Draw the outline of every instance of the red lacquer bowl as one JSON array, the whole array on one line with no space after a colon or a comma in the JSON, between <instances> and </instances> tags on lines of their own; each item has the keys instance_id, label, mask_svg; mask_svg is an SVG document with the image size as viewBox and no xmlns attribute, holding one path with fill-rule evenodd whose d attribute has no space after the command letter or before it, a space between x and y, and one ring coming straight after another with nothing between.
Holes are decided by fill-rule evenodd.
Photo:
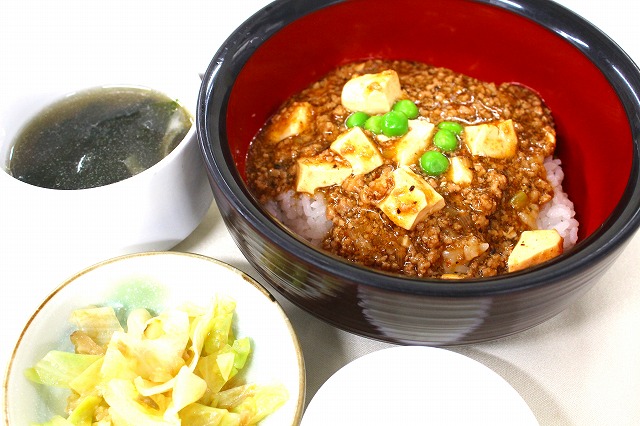
<instances>
[{"instance_id":1,"label":"red lacquer bowl","mask_svg":"<svg viewBox=\"0 0 640 426\"><path fill-rule=\"evenodd\" d=\"M297 305L336 326L358 334L393 342L436 345L470 343L508 335L532 327L559 313L588 290L619 255L640 224L640 148L640 71L625 53L602 32L564 7L547 0L474 1L466 0L362 0L301 2L285 0L274 2L253 16L232 34L210 62L200 93L197 117L199 137L216 200L229 231L248 260L272 286ZM535 89L554 113L558 140L557 154L563 162L564 188L574 203L580 226L578 245L557 259L522 272L492 278L451 282L407 278L363 268L317 250L273 221L245 188L245 161L249 142L283 101L342 63L369 58L408 59L445 67L486 81L517 82Z\"/></svg>"}]
</instances>

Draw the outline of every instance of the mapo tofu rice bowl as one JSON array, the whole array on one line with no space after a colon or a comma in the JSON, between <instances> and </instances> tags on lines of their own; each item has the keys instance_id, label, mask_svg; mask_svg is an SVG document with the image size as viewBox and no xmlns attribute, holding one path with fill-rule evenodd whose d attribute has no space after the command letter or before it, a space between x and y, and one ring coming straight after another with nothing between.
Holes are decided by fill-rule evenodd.
<instances>
[{"instance_id":1,"label":"mapo tofu rice bowl","mask_svg":"<svg viewBox=\"0 0 640 426\"><path fill-rule=\"evenodd\" d=\"M337 327L368 337L413 344L459 344L483 341L516 333L546 321L585 294L614 262L640 224L639 124L630 118L640 115L640 72L616 44L579 16L551 1L431 0L427 2L399 0L391 7L382 0L320 0L316 2L275 1L242 24L216 52L202 81L197 118L198 133L216 203L227 228L246 259L272 287L293 303Z\"/></svg>"},{"instance_id":2,"label":"mapo tofu rice bowl","mask_svg":"<svg viewBox=\"0 0 640 426\"><path fill-rule=\"evenodd\" d=\"M561 161L554 157L557 140L552 112L534 90L519 84L485 82L452 70L414 61L367 60L342 65L285 102L254 139L248 151L247 176L249 188L264 207L284 225L316 246L357 264L414 277L453 279L489 277L532 267L571 249L578 239L578 225L572 202L562 188L563 173Z\"/></svg>"}]
</instances>

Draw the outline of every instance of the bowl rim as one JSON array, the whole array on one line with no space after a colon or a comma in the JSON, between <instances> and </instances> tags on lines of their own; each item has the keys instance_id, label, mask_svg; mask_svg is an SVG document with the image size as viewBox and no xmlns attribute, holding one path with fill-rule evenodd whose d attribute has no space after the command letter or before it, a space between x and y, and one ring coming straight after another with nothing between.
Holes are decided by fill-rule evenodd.
<instances>
[{"instance_id":1,"label":"bowl rim","mask_svg":"<svg viewBox=\"0 0 640 426\"><path fill-rule=\"evenodd\" d=\"M221 146L226 144L226 110L236 75L261 44L256 41L264 41L295 20L316 11L346 1L342 0L321 0L301 3L294 0L276 0L251 16L230 35L213 57L203 77L196 112L196 124L199 142L212 184L216 185L236 213L276 246L283 247L307 264L361 285L412 294L442 297L484 297L547 286L570 277L607 257L611 253L619 254L640 226L640 71L632 59L608 36L592 24L571 10L550 0L468 0L509 11L543 26L574 46L599 68L615 91L626 112L632 136L633 154L629 180L621 197L611 214L599 228L565 254L540 266L517 272L486 278L467 279L453 283L436 279L404 277L351 263L333 254L316 249L307 242L274 222L248 191L238 171L227 164L234 164L230 150ZM209 129L218 129L211 137ZM220 143L210 144L210 137ZM606 58L602 55L603 51L609 52Z\"/></svg>"},{"instance_id":2,"label":"bowl rim","mask_svg":"<svg viewBox=\"0 0 640 426\"><path fill-rule=\"evenodd\" d=\"M200 254L174 251L150 251L123 255L104 260L87 267L73 274L52 290L42 301L26 321L15 342L4 372L2 403L3 425L9 426L9 383L14 362L25 335L36 318L51 300L60 292L79 278L101 267L121 261L152 256L176 256L208 262L233 272L241 279L258 290L264 297L274 305L289 333L296 353L297 367L299 372L298 393L299 397L296 406L291 426L297 425L301 422L306 400L306 378L304 358L299 339L289 318L281 305L268 289L255 279L241 270L223 261Z\"/></svg>"}]
</instances>

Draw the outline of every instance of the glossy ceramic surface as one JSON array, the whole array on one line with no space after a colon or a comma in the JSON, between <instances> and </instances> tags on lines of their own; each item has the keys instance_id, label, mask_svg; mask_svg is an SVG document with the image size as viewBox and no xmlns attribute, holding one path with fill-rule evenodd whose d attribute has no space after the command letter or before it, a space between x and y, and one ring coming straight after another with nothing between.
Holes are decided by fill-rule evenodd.
<instances>
[{"instance_id":1,"label":"glossy ceramic surface","mask_svg":"<svg viewBox=\"0 0 640 426\"><path fill-rule=\"evenodd\" d=\"M262 422L262 426L297 426L301 420L305 397L305 373L303 357L294 331L281 307L269 292L252 278L225 263L203 256L174 252L150 252L124 256L107 260L79 272L54 290L39 307L26 325L13 351L5 377L4 390L5 425L24 425L45 422L55 414L64 414L67 391L34 385L24 377L24 370L33 366L50 350L74 351L68 336L74 330L69 321L71 311L89 306L111 306L125 316L134 308L145 308L158 314L167 309L178 307L185 303L206 307L219 294L236 300L234 331L238 337L250 337L252 344L252 356L242 373L248 383L281 384L288 388L289 398L286 403Z\"/></svg>"},{"instance_id":2,"label":"glossy ceramic surface","mask_svg":"<svg viewBox=\"0 0 640 426\"><path fill-rule=\"evenodd\" d=\"M200 141L217 203L233 238L249 261L281 293L300 306L336 326L366 336L394 342L437 345L469 343L508 335L532 327L555 315L587 291L619 255L640 224L640 183L638 139L640 135L640 71L624 52L604 34L564 7L548 1L399 0L392 6L381 0L322 1L305 4L287 0L274 2L245 22L216 53L205 75L199 98L197 118ZM488 81L521 83L537 90L554 114L558 135L557 155L561 158L566 176L563 186L574 202L580 226L579 244L561 257L538 268L501 277L452 283L410 279L362 268L316 250L275 223L255 201L244 185L245 157L249 142L282 101L344 62L371 57L418 60L445 67ZM397 24L387 31L380 31L391 23Z\"/></svg>"},{"instance_id":3,"label":"glossy ceramic surface","mask_svg":"<svg viewBox=\"0 0 640 426\"><path fill-rule=\"evenodd\" d=\"M315 426L357 424L372 426L403 425L459 425L490 426L539 426L536 417L516 390L496 372L474 360L452 351L439 348L412 346L397 346L370 353L358 358L340 369L326 381L314 396L305 410L301 426Z\"/></svg>"}]
</instances>

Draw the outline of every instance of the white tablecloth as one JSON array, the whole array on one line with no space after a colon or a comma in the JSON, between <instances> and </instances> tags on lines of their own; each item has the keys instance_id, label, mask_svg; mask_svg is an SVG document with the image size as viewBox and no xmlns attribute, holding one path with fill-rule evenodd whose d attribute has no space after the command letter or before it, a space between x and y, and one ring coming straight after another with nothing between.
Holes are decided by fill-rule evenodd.
<instances>
[{"instance_id":1,"label":"white tablecloth","mask_svg":"<svg viewBox=\"0 0 640 426\"><path fill-rule=\"evenodd\" d=\"M639 425L640 418L640 235L636 235L622 256L590 292L567 310L538 327L508 338L451 349L481 362L501 375L522 395L542 425ZM268 2L264 0L172 1L118 1L102 2L63 0L52 2L32 0L4 0L0 5L0 107L7 96L30 86L33 78L53 78L57 70L82 64L98 66L113 55L129 58L134 64L142 54L148 67L179 63L186 72L202 72L221 43L241 22ZM64 279L93 262L68 248L44 253L39 248L47 235L33 235L26 215L18 214L20 207L19 195L2 187L0 193L0 366L6 365L18 335L31 313L49 292ZM319 387L339 368L357 357L390 345L343 332L318 320L280 298L299 336L307 368L307 400L311 399ZM562 0L564 4L600 27L634 58L640 59L640 29L636 21L640 9L635 0L612 0L607 2ZM175 250L195 252L220 259L258 278L229 236L214 204L201 225Z\"/></svg>"}]
</instances>

